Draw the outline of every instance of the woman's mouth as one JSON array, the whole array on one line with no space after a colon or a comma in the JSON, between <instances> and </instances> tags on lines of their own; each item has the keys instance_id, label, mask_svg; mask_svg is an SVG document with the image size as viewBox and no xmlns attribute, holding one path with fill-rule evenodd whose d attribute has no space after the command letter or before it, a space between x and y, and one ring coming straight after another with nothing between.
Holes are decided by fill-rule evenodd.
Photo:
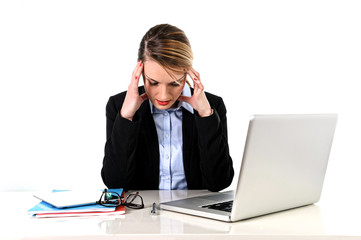
<instances>
[{"instance_id":1,"label":"woman's mouth","mask_svg":"<svg viewBox=\"0 0 361 240\"><path fill-rule=\"evenodd\" d=\"M157 104L164 106L170 103L170 101L165 101L155 100L159 103Z\"/></svg>"}]
</instances>

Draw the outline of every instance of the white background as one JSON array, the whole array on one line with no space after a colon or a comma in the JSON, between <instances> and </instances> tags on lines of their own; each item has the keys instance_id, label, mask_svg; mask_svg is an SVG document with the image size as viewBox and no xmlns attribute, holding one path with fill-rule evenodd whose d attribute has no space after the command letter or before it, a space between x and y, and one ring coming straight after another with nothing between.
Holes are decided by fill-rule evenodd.
<instances>
[{"instance_id":1,"label":"white background","mask_svg":"<svg viewBox=\"0 0 361 240\"><path fill-rule=\"evenodd\" d=\"M78 1L0 1L0 177L0 190L31 191L43 189L88 187L101 188L103 184L100 176L105 142L105 106L110 96L127 89L131 74L136 64L139 42L149 28L160 23L170 23L184 30L191 42L194 53L194 68L200 72L202 81L207 91L222 96L228 109L228 126L230 150L237 176L240 166L249 118L252 114L277 113L339 113L339 119L324 187L324 197L352 198L361 180L359 171L361 166L360 139L361 134L360 89L358 82L361 78L361 3L357 1L201 1ZM236 176L230 188L235 188Z\"/></svg>"}]
</instances>

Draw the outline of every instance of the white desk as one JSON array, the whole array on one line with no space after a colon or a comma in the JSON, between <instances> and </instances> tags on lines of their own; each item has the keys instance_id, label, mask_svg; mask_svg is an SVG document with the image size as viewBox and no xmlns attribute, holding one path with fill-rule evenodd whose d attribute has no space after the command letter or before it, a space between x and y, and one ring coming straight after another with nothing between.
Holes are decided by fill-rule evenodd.
<instances>
[{"instance_id":1,"label":"white desk","mask_svg":"<svg viewBox=\"0 0 361 240\"><path fill-rule=\"evenodd\" d=\"M341 203L337 205L326 202L318 205L312 205L282 212L268 215L234 223L228 223L182 214L159 210L155 216L150 214L151 206L153 202L157 203L169 200L210 193L206 191L139 191L144 199L146 208L141 210L126 209L126 214L121 216L81 217L37 219L27 215L27 210L39 202L33 197L31 192L0 192L1 212L0 239L91 239L186 239L237 239L361 239L361 211L358 202Z\"/></svg>"}]
</instances>

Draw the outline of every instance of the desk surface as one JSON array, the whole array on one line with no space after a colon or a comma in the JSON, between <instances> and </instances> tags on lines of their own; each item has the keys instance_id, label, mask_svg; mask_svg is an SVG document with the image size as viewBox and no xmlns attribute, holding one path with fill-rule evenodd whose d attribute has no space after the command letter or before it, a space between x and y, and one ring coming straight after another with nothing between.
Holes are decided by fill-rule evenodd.
<instances>
[{"instance_id":1,"label":"desk surface","mask_svg":"<svg viewBox=\"0 0 361 240\"><path fill-rule=\"evenodd\" d=\"M0 200L2 208L0 239L65 239L110 239L121 239L125 237L129 239L183 239L224 239L225 235L229 239L249 239L250 235L254 239L263 239L271 237L275 239L331 239L346 239L361 239L361 224L359 220L361 209L356 202L344 205L325 202L242 221L234 223L229 223L161 210L158 210L156 215L150 215L152 202L156 203L210 193L206 191L139 191L144 199L146 208L139 210L126 209L126 214L121 216L102 216L37 219L29 216L26 211L39 202L33 197L31 192L0 192ZM8 200L11 195L11 205L17 207L10 207Z\"/></svg>"}]
</instances>

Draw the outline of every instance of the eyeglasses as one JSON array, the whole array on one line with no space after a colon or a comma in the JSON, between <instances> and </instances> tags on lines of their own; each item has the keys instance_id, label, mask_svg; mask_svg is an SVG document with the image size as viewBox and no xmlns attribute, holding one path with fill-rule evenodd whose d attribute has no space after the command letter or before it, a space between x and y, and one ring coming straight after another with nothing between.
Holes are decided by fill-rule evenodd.
<instances>
[{"instance_id":1,"label":"eyeglasses","mask_svg":"<svg viewBox=\"0 0 361 240\"><path fill-rule=\"evenodd\" d=\"M140 209L144 208L143 198L139 195L139 192L133 193L128 195L125 199L121 197L118 193L114 192L110 192L106 189L105 188L100 198L96 203L106 207L115 207L123 205L130 208L136 209Z\"/></svg>"}]
</instances>

